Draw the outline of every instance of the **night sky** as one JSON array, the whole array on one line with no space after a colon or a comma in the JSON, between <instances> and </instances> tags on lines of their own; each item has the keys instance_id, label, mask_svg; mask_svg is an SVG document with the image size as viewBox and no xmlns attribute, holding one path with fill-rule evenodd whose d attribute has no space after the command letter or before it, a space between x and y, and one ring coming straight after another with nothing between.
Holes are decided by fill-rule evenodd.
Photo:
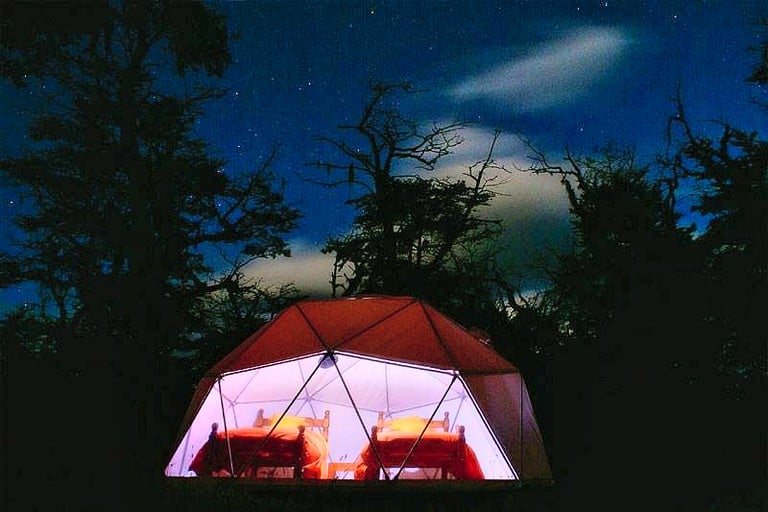
<instances>
[{"instance_id":1,"label":"night sky","mask_svg":"<svg viewBox=\"0 0 768 512\"><path fill-rule=\"evenodd\" d=\"M562 156L566 147L583 155L609 143L635 147L640 162L649 162L663 149L666 118L674 111L671 100L679 86L690 119L702 133L717 134L716 120L727 120L743 128L761 131L767 113L752 100L768 101L768 93L745 81L759 57L752 48L760 42L757 20L768 15L765 1L509 1L505 2L407 1L378 2L336 1L253 1L209 2L228 17L231 30L240 34L232 46L233 62L222 84L229 88L226 97L210 105L196 127L196 134L211 143L214 153L227 159L230 172L255 168L274 143L280 144L280 155L274 170L285 182L287 202L305 214L298 229L289 235L294 257L257 264L250 269L267 283L293 281L306 291L329 295L330 259L319 252L326 237L348 231L354 214L343 202L356 191L344 187L328 191L307 180L319 176L309 162L336 157L316 136L338 136L337 126L359 118L370 80L407 81L425 92L402 99L402 111L422 123L461 121L473 123L465 134L465 143L435 173L455 176L482 156L496 127L504 132L495 157L509 166L526 164L527 151L520 138L529 139L554 160ZM567 207L560 185L546 178L512 173L489 213L502 217L509 229L505 237L509 262L522 269L543 250L560 244L567 230ZM31 92L1 87L2 153L15 154L28 144L22 133L27 118L22 108ZM14 191L0 188L0 235L5 245L15 237L9 220L20 205ZM30 298L29 289L19 286L0 295L0 313Z\"/></svg>"}]
</instances>

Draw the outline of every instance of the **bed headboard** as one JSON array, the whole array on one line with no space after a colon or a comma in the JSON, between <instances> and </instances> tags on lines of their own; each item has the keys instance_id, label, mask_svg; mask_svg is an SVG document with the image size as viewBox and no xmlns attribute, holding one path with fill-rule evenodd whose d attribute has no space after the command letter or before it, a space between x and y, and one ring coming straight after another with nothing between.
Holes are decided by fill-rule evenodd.
<instances>
[{"instance_id":1,"label":"bed headboard","mask_svg":"<svg viewBox=\"0 0 768 512\"><path fill-rule=\"evenodd\" d=\"M432 419L430 422L429 418L417 418L425 422L429 421L427 430L442 429L445 433L450 431L449 411L445 411L442 419ZM398 421L397 418L386 420L383 411L379 411L376 427L378 431L390 428L393 422Z\"/></svg>"},{"instance_id":2,"label":"bed headboard","mask_svg":"<svg viewBox=\"0 0 768 512\"><path fill-rule=\"evenodd\" d=\"M286 414L282 417L281 422L285 422L293 426L302 426L306 428L314 428L319 430L326 441L328 440L330 421L330 410L325 410L323 418L317 418L309 416L295 416ZM275 419L281 418L278 414L276 418L273 416L265 418L263 409L259 409L255 420L253 424L254 427L272 427Z\"/></svg>"}]
</instances>

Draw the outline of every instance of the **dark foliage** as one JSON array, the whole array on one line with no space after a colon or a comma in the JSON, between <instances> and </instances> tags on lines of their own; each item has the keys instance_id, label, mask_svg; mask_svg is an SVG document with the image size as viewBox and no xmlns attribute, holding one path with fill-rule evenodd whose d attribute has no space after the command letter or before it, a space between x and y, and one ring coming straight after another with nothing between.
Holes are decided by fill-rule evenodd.
<instances>
[{"instance_id":1,"label":"dark foliage","mask_svg":"<svg viewBox=\"0 0 768 512\"><path fill-rule=\"evenodd\" d=\"M61 456L43 457L43 445L28 442L30 472L72 487L68 494L93 491L95 500L111 492L118 503L156 486L160 470L180 415L179 404L186 403L200 368L239 340L230 338L259 325L292 289L263 292L242 271L252 259L290 254L282 235L293 228L299 213L285 206L270 171L277 151L248 171L235 175L223 171L224 162L211 156L205 143L192 135L202 103L220 96L212 78L221 77L230 60L225 19L201 2L155 1L65 3L5 2L2 7L1 73L17 85L50 91L29 131L32 149L0 163L2 172L34 205L15 220L26 236L16 253L2 255L0 273L3 285L24 281L37 283L42 291L36 318L14 314L4 321L8 354L21 354L12 364L21 371L10 376L12 415L28 424L48 425L54 418L58 429L49 442L62 441L55 449ZM42 374L47 395L40 400L20 382ZM196 86L185 95L170 92L182 74ZM89 450L79 448L78 438L88 438ZM230 345L210 348L225 339Z\"/></svg>"},{"instance_id":2,"label":"dark foliage","mask_svg":"<svg viewBox=\"0 0 768 512\"><path fill-rule=\"evenodd\" d=\"M766 358L766 338L760 311L768 299L768 142L759 139L757 133L749 133L724 123L719 140L695 136L679 101L673 125L682 134L678 156L670 164L674 171L697 182L703 191L694 209L708 218L707 228L698 241L706 254L705 269L710 295L703 307L709 328L720 341L718 348L718 371L727 381L727 386L735 398L755 392L747 390L761 384L768 369Z\"/></svg>"},{"instance_id":3,"label":"dark foliage","mask_svg":"<svg viewBox=\"0 0 768 512\"><path fill-rule=\"evenodd\" d=\"M676 163L695 157L701 173L697 178L712 180L714 186L703 194L700 208L713 216L704 234L694 236L693 227L680 227L675 201L681 168L667 169L675 178L650 178L648 169L637 167L631 152L606 151L602 156L581 158L566 154L566 166L552 165L538 152L532 172L559 174L570 201L575 237L574 248L560 256L557 266L551 270L551 287L540 297L517 308L512 330L542 357L538 369L547 379L531 381L543 387L533 393L556 474L573 499L592 508L610 508L617 497L635 494L634 505L648 508L662 498L671 510L704 505L731 494L757 497L758 482L765 463L758 447L764 442L765 416L758 404L765 400L765 335L759 324L758 304L765 304L764 259L748 247L759 247L763 236L765 169L762 152L751 146L739 145L739 158L726 162L722 152L712 159L711 145L701 142L695 152L689 144L681 145ZM747 235L742 222L745 210L753 212ZM741 186L749 169L758 175ZM739 249L732 250L734 237L739 240ZM741 144L756 139L735 138Z\"/></svg>"}]
</instances>

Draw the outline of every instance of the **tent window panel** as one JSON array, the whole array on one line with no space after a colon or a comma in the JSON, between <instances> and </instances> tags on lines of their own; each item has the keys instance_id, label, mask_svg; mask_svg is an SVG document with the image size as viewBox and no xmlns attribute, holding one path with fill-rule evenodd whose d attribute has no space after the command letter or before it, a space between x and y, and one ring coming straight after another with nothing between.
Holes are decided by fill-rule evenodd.
<instances>
[{"instance_id":1,"label":"tent window panel","mask_svg":"<svg viewBox=\"0 0 768 512\"><path fill-rule=\"evenodd\" d=\"M214 386L202 404L195 418L169 463L166 474L173 476L196 476L188 468L197 451L205 444L211 431L211 426L214 422L223 427L224 422L218 390L218 386Z\"/></svg>"}]
</instances>

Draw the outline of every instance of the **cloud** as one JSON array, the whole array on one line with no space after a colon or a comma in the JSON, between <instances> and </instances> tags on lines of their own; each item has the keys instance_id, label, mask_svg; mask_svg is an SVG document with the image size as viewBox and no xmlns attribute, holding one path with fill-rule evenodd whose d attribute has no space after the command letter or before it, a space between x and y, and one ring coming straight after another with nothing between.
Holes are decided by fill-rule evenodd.
<instances>
[{"instance_id":1,"label":"cloud","mask_svg":"<svg viewBox=\"0 0 768 512\"><path fill-rule=\"evenodd\" d=\"M548 249L561 245L569 229L567 198L558 178L545 175L535 175L514 170L529 167L528 149L519 137L513 134L502 134L495 147L494 159L511 172L496 171L497 181L494 190L497 194L483 214L492 217L502 219L506 228L502 243L504 247L504 260L515 266L514 270L529 270L530 265L537 264ZM290 241L292 257L255 261L246 270L249 276L259 280L263 286L277 286L292 283L304 293L318 297L328 297L331 291L329 282L334 256L320 253L321 244L297 239ZM469 167L487 156L493 133L490 128L472 127L461 130L464 141L452 154L442 159L440 166L427 175L439 178L461 178Z\"/></svg>"},{"instance_id":2,"label":"cloud","mask_svg":"<svg viewBox=\"0 0 768 512\"><path fill-rule=\"evenodd\" d=\"M528 55L511 59L477 75L468 77L448 88L447 94L459 101L484 100L502 104L516 112L533 112L570 103L576 98L585 95L598 83L605 78L606 73L618 62L630 43L629 38L618 29L606 27L591 27L572 31L554 42L537 47Z\"/></svg>"},{"instance_id":3,"label":"cloud","mask_svg":"<svg viewBox=\"0 0 768 512\"><path fill-rule=\"evenodd\" d=\"M527 156L531 153L521 138L514 134L502 134L497 141L493 157L497 164L508 170L495 170L486 176L493 179L492 190L497 194L490 206L492 215L498 217L522 216L527 217L534 215L568 216L568 200L558 177L546 175L537 175L516 170L528 168L531 162ZM442 160L434 175L438 177L467 179L465 175L470 166L487 158L494 131L486 128L474 127L462 130L464 142L455 149L454 153Z\"/></svg>"},{"instance_id":4,"label":"cloud","mask_svg":"<svg viewBox=\"0 0 768 512\"><path fill-rule=\"evenodd\" d=\"M314 296L329 296L331 291L329 282L333 261L333 255L321 254L319 245L306 243L300 240L292 240L290 244L292 256L253 261L245 270L248 276L257 279L264 287L294 284L302 292Z\"/></svg>"},{"instance_id":5,"label":"cloud","mask_svg":"<svg viewBox=\"0 0 768 512\"><path fill-rule=\"evenodd\" d=\"M497 170L487 176L495 178L493 189L496 195L483 215L503 220L505 230L501 241L504 247L503 259L513 267L513 271L526 273L529 279L534 279L543 262L552 261L553 251L563 247L568 242L570 233L570 219L568 198L558 176L542 175L516 170L529 168L531 162L527 156L530 152L520 137L513 134L501 134L494 149L494 160L508 171ZM475 127L463 130L464 141L453 154L441 161L441 166L435 170L435 177L461 179L471 165L483 160L487 157L493 135L491 129Z\"/></svg>"}]
</instances>

